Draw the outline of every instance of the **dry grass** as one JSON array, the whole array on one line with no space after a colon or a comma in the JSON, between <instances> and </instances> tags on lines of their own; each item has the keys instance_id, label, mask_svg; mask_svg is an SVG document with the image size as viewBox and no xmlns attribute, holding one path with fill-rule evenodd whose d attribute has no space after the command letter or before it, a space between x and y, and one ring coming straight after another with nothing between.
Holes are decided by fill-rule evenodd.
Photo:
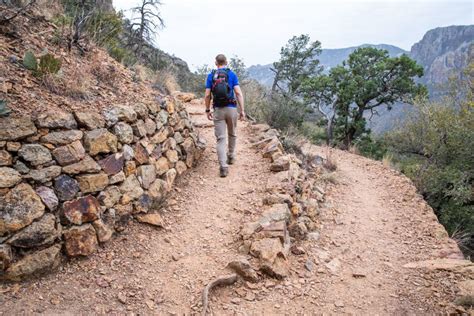
<instances>
[{"instance_id":1,"label":"dry grass","mask_svg":"<svg viewBox=\"0 0 474 316\"><path fill-rule=\"evenodd\" d=\"M154 83L159 87L165 90L163 91L169 94L170 94L175 91L180 91L181 89L177 81L174 73L168 70L160 70L155 73Z\"/></svg>"},{"instance_id":2,"label":"dry grass","mask_svg":"<svg viewBox=\"0 0 474 316\"><path fill-rule=\"evenodd\" d=\"M327 148L326 157L326 158L323 162L323 167L329 171L332 171L330 172L337 170L337 165L335 161L332 156L332 152L330 148Z\"/></svg>"},{"instance_id":3,"label":"dry grass","mask_svg":"<svg viewBox=\"0 0 474 316\"><path fill-rule=\"evenodd\" d=\"M95 80L91 73L90 66L80 65L78 64L57 74L47 74L41 78L41 84L53 93L75 99L87 99L93 95L92 87L95 85Z\"/></svg>"},{"instance_id":4,"label":"dry grass","mask_svg":"<svg viewBox=\"0 0 474 316\"><path fill-rule=\"evenodd\" d=\"M348 150L349 152L353 154L360 155L360 151L356 145L351 145Z\"/></svg>"},{"instance_id":5,"label":"dry grass","mask_svg":"<svg viewBox=\"0 0 474 316\"><path fill-rule=\"evenodd\" d=\"M112 64L106 61L100 60L98 55L96 55L91 59L90 65L91 73L96 77L99 82L106 84L113 87L115 86L118 80L119 72L117 68Z\"/></svg>"},{"instance_id":6,"label":"dry grass","mask_svg":"<svg viewBox=\"0 0 474 316\"><path fill-rule=\"evenodd\" d=\"M338 183L337 176L335 172L330 172L332 173L325 173L321 174L320 179L322 181L328 183L336 184Z\"/></svg>"}]
</instances>

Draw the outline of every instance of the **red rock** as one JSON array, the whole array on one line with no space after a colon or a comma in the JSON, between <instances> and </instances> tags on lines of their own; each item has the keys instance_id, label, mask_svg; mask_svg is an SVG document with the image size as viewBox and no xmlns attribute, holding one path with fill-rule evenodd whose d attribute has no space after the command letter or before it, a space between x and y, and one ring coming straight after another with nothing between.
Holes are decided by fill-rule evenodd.
<instances>
[{"instance_id":1,"label":"red rock","mask_svg":"<svg viewBox=\"0 0 474 316\"><path fill-rule=\"evenodd\" d=\"M109 175L113 175L118 173L118 172L122 171L124 164L124 157L121 153L117 153L115 154L109 155L109 156L99 161L98 162L101 167L103 171Z\"/></svg>"},{"instance_id":2,"label":"red rock","mask_svg":"<svg viewBox=\"0 0 474 316\"><path fill-rule=\"evenodd\" d=\"M146 149L142 144L138 143L134 146L135 158L135 160L140 164L147 164L149 161L149 157L148 153Z\"/></svg>"},{"instance_id":3,"label":"red rock","mask_svg":"<svg viewBox=\"0 0 474 316\"><path fill-rule=\"evenodd\" d=\"M88 196L64 203L62 209L62 213L64 217L72 224L80 225L84 223L95 221L99 218L100 210L100 206L98 200L94 197L88 194Z\"/></svg>"},{"instance_id":4,"label":"red rock","mask_svg":"<svg viewBox=\"0 0 474 316\"><path fill-rule=\"evenodd\" d=\"M87 224L77 227L73 227L65 231L63 235L64 237L66 254L71 257L82 256L88 256L95 252L98 246L97 234L95 230L91 224Z\"/></svg>"}]
</instances>

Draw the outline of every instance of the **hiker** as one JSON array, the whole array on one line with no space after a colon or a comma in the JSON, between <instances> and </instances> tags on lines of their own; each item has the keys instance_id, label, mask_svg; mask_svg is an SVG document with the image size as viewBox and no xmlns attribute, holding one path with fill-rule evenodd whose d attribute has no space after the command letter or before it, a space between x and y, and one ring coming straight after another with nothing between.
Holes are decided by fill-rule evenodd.
<instances>
[{"instance_id":1,"label":"hiker","mask_svg":"<svg viewBox=\"0 0 474 316\"><path fill-rule=\"evenodd\" d=\"M241 120L245 120L244 100L242 92L240 88L237 75L227 67L227 60L225 55L219 53L216 57L215 63L218 69L213 70L208 76L206 82L205 100L206 112L208 119L214 121L214 125L217 142L217 153L220 166L220 176L225 178L228 174L228 166L234 164L236 159L235 155L237 132L237 124L238 116ZM211 95L213 103L213 111L211 111ZM228 152L226 149L227 135L228 137ZM240 105L240 116L237 108Z\"/></svg>"}]
</instances>

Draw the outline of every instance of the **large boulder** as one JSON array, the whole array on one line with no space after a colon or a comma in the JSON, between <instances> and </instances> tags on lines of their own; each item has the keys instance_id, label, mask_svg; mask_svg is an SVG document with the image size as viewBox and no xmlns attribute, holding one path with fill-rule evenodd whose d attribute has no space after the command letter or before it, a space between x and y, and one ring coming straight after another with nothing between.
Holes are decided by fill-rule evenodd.
<instances>
[{"instance_id":1,"label":"large boulder","mask_svg":"<svg viewBox=\"0 0 474 316\"><path fill-rule=\"evenodd\" d=\"M23 159L31 164L31 165L36 166L52 161L52 157L50 151L45 147L41 145L37 144L24 144L20 150L18 151L18 155Z\"/></svg>"},{"instance_id":2,"label":"large boulder","mask_svg":"<svg viewBox=\"0 0 474 316\"><path fill-rule=\"evenodd\" d=\"M71 143L75 141L81 140L83 136L83 132L79 130L67 130L69 131L64 131L52 132L46 135L41 138L41 141L45 143L49 143L55 145L66 145Z\"/></svg>"},{"instance_id":3,"label":"large boulder","mask_svg":"<svg viewBox=\"0 0 474 316\"><path fill-rule=\"evenodd\" d=\"M82 193L88 193L100 191L106 188L109 183L109 179L106 173L100 173L98 174L90 174L78 176L76 178L79 184Z\"/></svg>"},{"instance_id":4,"label":"large boulder","mask_svg":"<svg viewBox=\"0 0 474 316\"><path fill-rule=\"evenodd\" d=\"M41 128L46 128L53 129L57 128L70 129L77 129L77 123L74 118L73 114L61 111L47 111L49 112L39 114L36 119L36 125Z\"/></svg>"},{"instance_id":5,"label":"large boulder","mask_svg":"<svg viewBox=\"0 0 474 316\"><path fill-rule=\"evenodd\" d=\"M36 251L26 255L18 261L10 265L10 266L5 272L5 274L0 274L0 279L4 279L12 281L18 281L30 276L44 273L56 267L60 263L60 258L61 246L57 244L51 247L38 251Z\"/></svg>"},{"instance_id":6,"label":"large boulder","mask_svg":"<svg viewBox=\"0 0 474 316\"><path fill-rule=\"evenodd\" d=\"M7 242L9 244L16 247L23 248L33 248L52 244L60 235L61 231L60 226L56 226L56 217L50 213L46 213L40 220L36 221L11 237Z\"/></svg>"},{"instance_id":7,"label":"large boulder","mask_svg":"<svg viewBox=\"0 0 474 316\"><path fill-rule=\"evenodd\" d=\"M101 166L92 158L88 155L86 155L81 161L62 167L62 171L67 174L94 173L98 172L101 170Z\"/></svg>"},{"instance_id":8,"label":"large boulder","mask_svg":"<svg viewBox=\"0 0 474 316\"><path fill-rule=\"evenodd\" d=\"M63 235L64 237L66 254L71 257L84 256L88 256L95 252L98 246L97 234L95 230L91 224L86 224L81 226L75 226L67 230L65 230Z\"/></svg>"},{"instance_id":9,"label":"large boulder","mask_svg":"<svg viewBox=\"0 0 474 316\"><path fill-rule=\"evenodd\" d=\"M65 202L62 207L62 216L69 222L76 225L81 225L84 223L93 222L99 218L100 211L100 207L99 202L95 197L89 195L69 202Z\"/></svg>"},{"instance_id":10,"label":"large boulder","mask_svg":"<svg viewBox=\"0 0 474 316\"><path fill-rule=\"evenodd\" d=\"M6 233L16 232L17 231L32 223L36 219L41 217L44 213L45 207L40 198L29 184L21 183L12 189L5 195L0 197L0 237Z\"/></svg>"},{"instance_id":11,"label":"large boulder","mask_svg":"<svg viewBox=\"0 0 474 316\"><path fill-rule=\"evenodd\" d=\"M92 130L100 128L102 128L105 126L105 122L104 118L100 114L93 112L84 112L76 111L74 114L76 119L79 124L79 126L87 128L88 130Z\"/></svg>"},{"instance_id":12,"label":"large boulder","mask_svg":"<svg viewBox=\"0 0 474 316\"><path fill-rule=\"evenodd\" d=\"M87 132L84 137L84 144L86 148L90 155L94 156L100 153L113 153L117 152L117 137L106 129L98 129Z\"/></svg>"},{"instance_id":13,"label":"large boulder","mask_svg":"<svg viewBox=\"0 0 474 316\"><path fill-rule=\"evenodd\" d=\"M14 186L20 182L22 178L20 174L17 170L11 168L5 167L0 167L0 188L9 188Z\"/></svg>"},{"instance_id":14,"label":"large boulder","mask_svg":"<svg viewBox=\"0 0 474 316\"><path fill-rule=\"evenodd\" d=\"M8 117L0 117L0 141L11 141L18 140L34 135L37 131L36 127L32 121L30 117L26 116L17 117L12 116Z\"/></svg>"}]
</instances>

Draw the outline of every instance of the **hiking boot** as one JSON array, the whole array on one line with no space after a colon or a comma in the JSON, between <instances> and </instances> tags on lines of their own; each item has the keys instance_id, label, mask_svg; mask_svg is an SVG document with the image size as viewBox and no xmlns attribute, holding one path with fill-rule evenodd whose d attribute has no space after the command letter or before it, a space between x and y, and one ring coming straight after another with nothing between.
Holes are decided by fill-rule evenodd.
<instances>
[{"instance_id":1,"label":"hiking boot","mask_svg":"<svg viewBox=\"0 0 474 316\"><path fill-rule=\"evenodd\" d=\"M232 157L228 156L227 161L227 162L229 165L233 165L234 164L236 159L234 158L236 157Z\"/></svg>"},{"instance_id":2,"label":"hiking boot","mask_svg":"<svg viewBox=\"0 0 474 316\"><path fill-rule=\"evenodd\" d=\"M220 170L220 177L227 177L228 173L228 168L226 167L221 167Z\"/></svg>"}]
</instances>

